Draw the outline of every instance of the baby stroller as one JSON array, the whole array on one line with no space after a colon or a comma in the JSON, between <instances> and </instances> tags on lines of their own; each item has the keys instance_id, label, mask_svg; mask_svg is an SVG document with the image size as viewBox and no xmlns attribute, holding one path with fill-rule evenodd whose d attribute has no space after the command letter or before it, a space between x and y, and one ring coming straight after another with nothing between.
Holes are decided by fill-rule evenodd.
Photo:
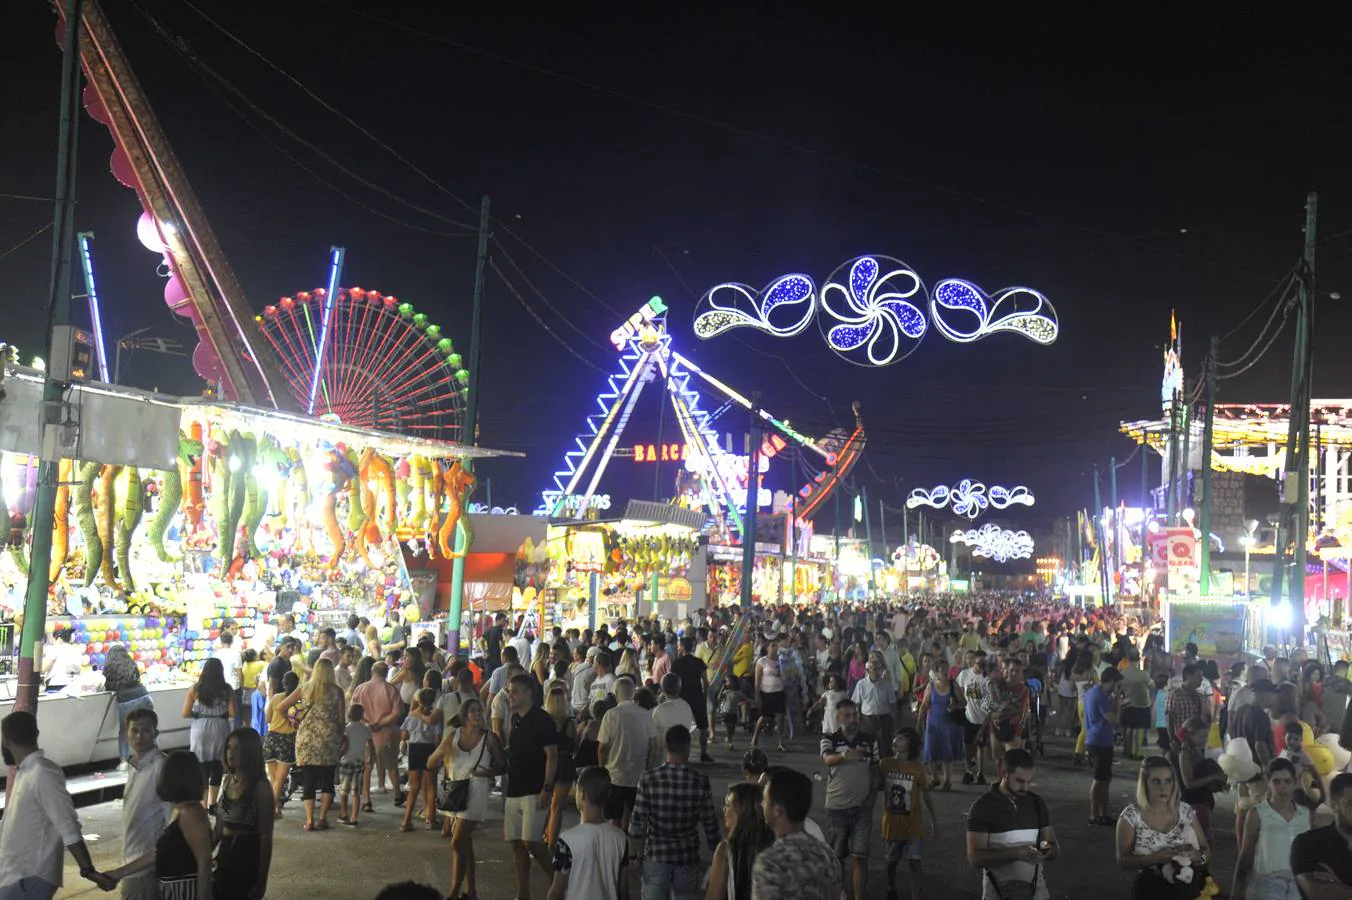
<instances>
[{"instance_id":1,"label":"baby stroller","mask_svg":"<svg viewBox=\"0 0 1352 900\"><path fill-rule=\"evenodd\" d=\"M1043 739L1043 727L1045 723L1046 709L1043 696L1044 688L1042 680L1035 678L1030 678L1026 681L1029 692L1029 714L1024 726L1024 738L1027 746L1041 756L1045 755Z\"/></svg>"}]
</instances>

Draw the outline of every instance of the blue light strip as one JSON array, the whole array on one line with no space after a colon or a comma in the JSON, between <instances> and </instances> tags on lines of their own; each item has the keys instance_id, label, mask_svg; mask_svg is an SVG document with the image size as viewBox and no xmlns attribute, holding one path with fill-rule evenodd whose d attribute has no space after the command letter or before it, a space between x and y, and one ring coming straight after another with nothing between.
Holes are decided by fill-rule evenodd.
<instances>
[{"instance_id":1,"label":"blue light strip","mask_svg":"<svg viewBox=\"0 0 1352 900\"><path fill-rule=\"evenodd\" d=\"M319 339L308 400L307 414L313 415L322 372L332 311L335 304L345 256L345 248L332 246L330 251L331 257L331 267L321 324Z\"/></svg>"},{"instance_id":2,"label":"blue light strip","mask_svg":"<svg viewBox=\"0 0 1352 900\"><path fill-rule=\"evenodd\" d=\"M94 336L101 379L104 383L111 383L101 320L100 308L95 285L90 240L93 236L92 232L80 232L78 238L81 254L82 266L90 309L92 329Z\"/></svg>"}]
</instances>

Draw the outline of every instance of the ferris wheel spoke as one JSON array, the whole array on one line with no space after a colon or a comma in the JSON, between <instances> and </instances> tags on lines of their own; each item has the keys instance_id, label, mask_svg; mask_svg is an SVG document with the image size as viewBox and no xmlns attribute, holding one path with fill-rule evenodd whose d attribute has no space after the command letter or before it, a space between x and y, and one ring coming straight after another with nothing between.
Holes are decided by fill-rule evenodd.
<instances>
[{"instance_id":1,"label":"ferris wheel spoke","mask_svg":"<svg viewBox=\"0 0 1352 900\"><path fill-rule=\"evenodd\" d=\"M361 348L376 332L370 318L376 304L365 302L361 305L360 316L349 313L348 320L347 346L352 348L355 357L363 352ZM345 396L350 395L357 387L355 379L359 370L354 367L343 372L341 380L342 384L341 389ZM375 312L378 321L379 312L377 308Z\"/></svg>"}]
</instances>

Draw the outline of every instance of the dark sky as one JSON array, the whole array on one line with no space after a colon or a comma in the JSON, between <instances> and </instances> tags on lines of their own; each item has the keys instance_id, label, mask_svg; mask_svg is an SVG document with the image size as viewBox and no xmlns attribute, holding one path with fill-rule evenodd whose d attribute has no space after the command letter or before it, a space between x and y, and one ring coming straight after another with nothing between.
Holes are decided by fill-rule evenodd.
<instances>
[{"instance_id":1,"label":"dark sky","mask_svg":"<svg viewBox=\"0 0 1352 900\"><path fill-rule=\"evenodd\" d=\"M628 4L593 13L575 5L524 16L451 4L200 0L197 7L473 206L488 193L496 216L530 247L498 228L496 260L557 337L597 367L614 369L609 330L654 293L667 298L677 344L725 380L813 434L847 423L850 400L861 399L871 442L855 481L896 506L910 488L969 476L991 483L1024 483L1041 498L1029 521L1089 504L1092 466L1131 454L1115 423L1158 410L1160 355L1172 307L1180 311L1188 371L1198 370L1208 336L1227 332L1270 292L1301 252L1304 192L1321 192L1316 396L1347 396L1352 363L1337 345L1352 326L1351 58L1333 19L1298 11L1125 21L1090 9L1082 22L1043 12L787 11L784 3L715 12ZM460 231L356 182L249 111L250 128L137 11L137 3L106 3L127 53L254 307L321 283L329 244L347 247L346 281L413 301L463 347L467 342L474 242L404 226ZM991 288L1028 283L1050 296L1061 316L1061 340L1049 349L1009 336L960 347L932 334L914 356L885 370L858 369L831 356L815 329L787 342L749 333L700 344L690 333L695 295L726 279L761 284L792 270L823 280L839 263L864 252L904 258L930 282L957 275ZM605 380L542 330L495 275L486 293L481 442L530 456L487 466L496 502L532 507ZM370 182L465 226L476 217L176 0L139 2L256 106ZM39 1L6 4L0 71L7 138L0 153L0 194L51 194L60 67L51 12ZM163 307L154 259L133 238L138 201L108 174L109 134L82 117L78 228L93 230L110 337L142 327L192 340ZM5 253L52 218L50 204L0 198L0 266L6 339L32 348L40 332L32 303L47 294L50 235ZM1222 401L1283 401L1289 384L1290 339L1284 335L1255 367L1222 385ZM200 387L185 364L142 354L129 365L131 382L185 395ZM603 486L618 495L652 493L652 471L623 461ZM656 401L642 405L630 427L636 439L657 439ZM1238 359L1257 335L1258 319L1222 343L1222 360ZM349 201L285 159L270 139L367 207ZM723 430L742 432L745 421L730 414Z\"/></svg>"}]
</instances>

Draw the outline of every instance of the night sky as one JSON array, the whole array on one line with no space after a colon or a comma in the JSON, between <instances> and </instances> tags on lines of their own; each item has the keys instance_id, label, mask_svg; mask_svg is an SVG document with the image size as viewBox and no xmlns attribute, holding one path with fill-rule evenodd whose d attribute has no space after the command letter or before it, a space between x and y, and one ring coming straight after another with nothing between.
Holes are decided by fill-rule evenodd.
<instances>
[{"instance_id":1,"label":"night sky","mask_svg":"<svg viewBox=\"0 0 1352 900\"><path fill-rule=\"evenodd\" d=\"M1026 524L1090 504L1092 468L1132 453L1116 422L1158 412L1161 349L1177 308L1190 378L1199 370L1208 337L1229 331L1270 293L1301 253L1305 191L1320 191L1315 396L1351 396L1352 357L1339 347L1352 324L1351 78L1343 28L1301 11L1123 22L1090 9L1084 22L1040 12L785 12L783 3L715 13L627 3L593 13L576 4L526 16L453 4L363 4L353 0L197 2L197 8L379 138L375 144L177 0L108 0L109 17L254 308L322 283L330 244L347 247L347 282L410 300L466 348L478 198L492 196L498 264L554 336L542 329L495 274L486 289L480 442L529 455L484 466L496 503L532 508L603 384L616 359L606 336L654 293L667 299L677 345L720 377L811 434L850 424L849 401L860 399L871 440L853 481L894 506L914 487L966 478L1028 486L1040 499ZM907 260L930 282L959 275L991 289L1024 283L1045 292L1060 313L1061 340L1049 349L1006 335L964 347L931 335L912 357L887 369L859 369L833 357L814 328L788 341L744 331L703 344L690 334L696 296L723 280L760 284L795 270L821 281L843 261L866 252ZM134 240L139 203L108 174L109 137L104 127L82 116L77 229L93 230L108 339L142 327L191 342L193 334L166 311L153 257ZM61 59L45 3L6 3L0 59L5 129L0 195L51 195ZM48 293L50 233L10 250L52 219L51 204L0 196L1 337L32 351L40 342L40 317L27 313ZM1222 385L1222 402L1286 400L1290 329L1255 367ZM140 354L126 368L130 383L185 395L201 388L185 361ZM617 496L652 497L653 469L620 460L602 486ZM260 117L259 109L369 182L443 218L417 211L353 179ZM658 439L657 401L646 401L629 427L634 441ZM1256 337L1262 314L1222 343L1221 359L1237 360ZM144 12L186 43L195 65L152 30ZM423 180L384 148L412 161L468 206ZM730 412L719 429L741 434L746 419ZM773 486L793 489L798 479L782 469ZM1134 501L1140 468L1124 478ZM201 75L207 66L240 93Z\"/></svg>"}]
</instances>

